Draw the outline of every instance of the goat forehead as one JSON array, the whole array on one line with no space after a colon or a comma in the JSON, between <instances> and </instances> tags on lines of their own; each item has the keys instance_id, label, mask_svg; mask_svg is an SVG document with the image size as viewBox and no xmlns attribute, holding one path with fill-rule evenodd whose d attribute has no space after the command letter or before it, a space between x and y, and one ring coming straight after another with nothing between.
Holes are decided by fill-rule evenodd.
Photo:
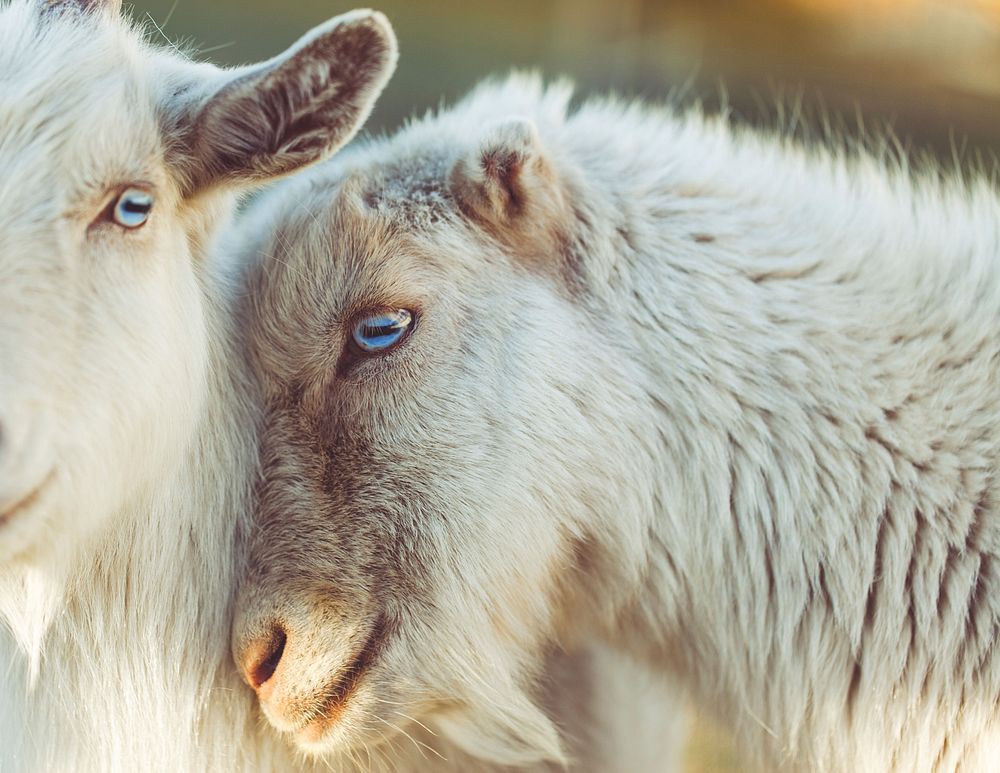
<instances>
[{"instance_id":1,"label":"goat forehead","mask_svg":"<svg viewBox=\"0 0 1000 773\"><path fill-rule=\"evenodd\" d=\"M440 221L452 208L452 199L448 183L449 159L443 152L427 151L372 166L364 198L367 206L389 220L411 227L429 226Z\"/></svg>"},{"instance_id":2,"label":"goat forehead","mask_svg":"<svg viewBox=\"0 0 1000 773\"><path fill-rule=\"evenodd\" d=\"M115 49L99 30L89 39L80 39L74 29L67 35L41 33L27 43L16 38L16 50L3 48L3 39L12 37L0 13L0 218L0 226L61 215L91 195L100 195L106 187L141 179L140 172L149 167L159 148L155 107L141 76L141 69L126 45Z\"/></svg>"},{"instance_id":3,"label":"goat forehead","mask_svg":"<svg viewBox=\"0 0 1000 773\"><path fill-rule=\"evenodd\" d=\"M142 70L141 43L118 24L66 14L50 14L50 18L27 12L23 3L0 7L0 153L5 146L25 142L26 138L46 141L81 134L76 127L92 128L97 119L127 123L125 105L110 111L111 103L120 103L130 95L135 102L142 89Z\"/></svg>"},{"instance_id":4,"label":"goat forehead","mask_svg":"<svg viewBox=\"0 0 1000 773\"><path fill-rule=\"evenodd\" d=\"M35 83L50 81L83 83L96 72L119 66L128 58L134 58L143 46L141 39L123 22L102 16L84 15L68 13L44 13L38 9L44 4L39 1L6 3L0 0L0 81L6 87L26 80Z\"/></svg>"},{"instance_id":5,"label":"goat forehead","mask_svg":"<svg viewBox=\"0 0 1000 773\"><path fill-rule=\"evenodd\" d=\"M8 116L6 100L0 99L0 215L0 227L10 222L29 221L40 218L59 219L89 209L112 188L136 182L151 181L160 152L159 139L151 113L139 109L123 111L124 94L114 87L94 97L88 110L74 116L56 115L38 125L35 132L25 131L16 125L8 126L5 120Z\"/></svg>"}]
</instances>

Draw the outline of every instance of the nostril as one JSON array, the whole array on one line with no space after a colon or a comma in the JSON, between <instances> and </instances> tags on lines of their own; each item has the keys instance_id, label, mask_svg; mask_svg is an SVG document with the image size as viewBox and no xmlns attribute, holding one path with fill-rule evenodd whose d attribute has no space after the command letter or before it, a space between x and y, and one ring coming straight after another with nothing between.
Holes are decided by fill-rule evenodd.
<instances>
[{"instance_id":1,"label":"nostril","mask_svg":"<svg viewBox=\"0 0 1000 773\"><path fill-rule=\"evenodd\" d=\"M244 659L244 673L247 681L253 689L257 690L271 678L276 670L283 655L288 635L280 625L274 625L269 636L251 644Z\"/></svg>"}]
</instances>

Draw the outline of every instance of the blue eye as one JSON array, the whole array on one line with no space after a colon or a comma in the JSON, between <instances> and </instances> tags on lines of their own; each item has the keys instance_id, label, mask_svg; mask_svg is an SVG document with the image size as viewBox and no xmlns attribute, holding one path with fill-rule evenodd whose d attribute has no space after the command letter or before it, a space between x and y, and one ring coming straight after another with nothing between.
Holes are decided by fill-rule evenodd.
<instances>
[{"instance_id":1,"label":"blue eye","mask_svg":"<svg viewBox=\"0 0 1000 773\"><path fill-rule=\"evenodd\" d=\"M413 323L413 315L408 310L400 310L380 312L360 319L355 326L353 332L353 341L364 353L379 353L387 351L399 343L406 335Z\"/></svg>"},{"instance_id":2,"label":"blue eye","mask_svg":"<svg viewBox=\"0 0 1000 773\"><path fill-rule=\"evenodd\" d=\"M149 219L153 206L154 201L152 196L144 191L137 189L128 189L120 195L113 208L113 218L118 225L128 229L136 229L144 225Z\"/></svg>"}]
</instances>

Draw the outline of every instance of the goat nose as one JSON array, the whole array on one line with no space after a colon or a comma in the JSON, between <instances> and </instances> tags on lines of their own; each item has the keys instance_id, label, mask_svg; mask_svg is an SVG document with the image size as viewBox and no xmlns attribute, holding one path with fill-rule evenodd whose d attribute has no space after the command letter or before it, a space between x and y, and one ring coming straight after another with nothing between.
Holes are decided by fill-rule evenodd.
<instances>
[{"instance_id":1,"label":"goat nose","mask_svg":"<svg viewBox=\"0 0 1000 773\"><path fill-rule=\"evenodd\" d=\"M260 694L265 685L269 682L277 669L284 653L287 637L284 627L277 623L273 623L262 635L247 642L240 657L240 664L244 678L251 687Z\"/></svg>"}]
</instances>

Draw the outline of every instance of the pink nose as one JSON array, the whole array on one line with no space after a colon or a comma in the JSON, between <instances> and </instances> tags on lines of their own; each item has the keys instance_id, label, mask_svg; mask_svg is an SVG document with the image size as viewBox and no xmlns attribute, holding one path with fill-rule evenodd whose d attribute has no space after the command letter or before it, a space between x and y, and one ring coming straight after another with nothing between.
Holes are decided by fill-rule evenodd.
<instances>
[{"instance_id":1,"label":"pink nose","mask_svg":"<svg viewBox=\"0 0 1000 773\"><path fill-rule=\"evenodd\" d=\"M260 636L249 641L245 645L239 659L244 678L251 687L261 695L277 669L284 653L287 637L285 629L279 623L273 623L270 628Z\"/></svg>"}]
</instances>

